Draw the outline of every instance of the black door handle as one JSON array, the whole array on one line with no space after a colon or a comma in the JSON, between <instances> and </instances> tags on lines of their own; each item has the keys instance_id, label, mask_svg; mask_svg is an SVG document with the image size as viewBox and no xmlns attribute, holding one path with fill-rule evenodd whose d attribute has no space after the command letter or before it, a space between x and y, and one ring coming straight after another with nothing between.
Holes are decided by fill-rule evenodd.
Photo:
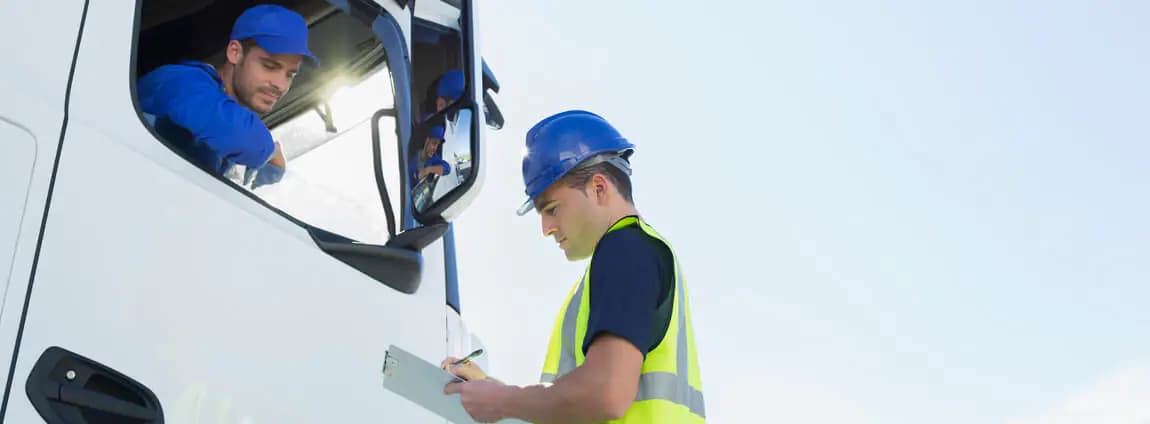
<instances>
[{"instance_id":1,"label":"black door handle","mask_svg":"<svg viewBox=\"0 0 1150 424\"><path fill-rule=\"evenodd\" d=\"M87 358L58 347L50 347L38 359L26 383L26 393L37 412L50 424L163 424L162 408L154 393L138 382L114 370Z\"/></svg>"}]
</instances>

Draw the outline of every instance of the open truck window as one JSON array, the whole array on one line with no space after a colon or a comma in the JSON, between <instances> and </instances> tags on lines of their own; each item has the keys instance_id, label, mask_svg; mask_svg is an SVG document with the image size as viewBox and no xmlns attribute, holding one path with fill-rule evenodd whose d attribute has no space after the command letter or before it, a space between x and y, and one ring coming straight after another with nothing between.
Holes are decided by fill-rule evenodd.
<instances>
[{"instance_id":1,"label":"open truck window","mask_svg":"<svg viewBox=\"0 0 1150 424\"><path fill-rule=\"evenodd\" d=\"M372 116L382 109L395 110L395 80L388 66L386 48L372 28L373 13L350 14L325 0L265 1L142 0L135 69L137 81L160 67L193 61L221 69L234 22L242 12L258 4L277 4L298 13L308 23L308 46L320 62L320 67L301 66L288 91L282 94L272 110L257 114L279 146L286 163L281 177L270 183L259 178L260 168L226 161L216 170L199 162L184 144L197 140L175 139L156 127L165 125L161 118L141 112L159 140L209 174L308 225L335 234L350 241L382 245L390 239L383 187L397 190L390 197L393 210L398 210L401 180L399 176L397 116L379 121L374 135ZM349 11L369 10L363 7L351 7ZM381 164L382 176L377 173L377 160Z\"/></svg>"}]
</instances>

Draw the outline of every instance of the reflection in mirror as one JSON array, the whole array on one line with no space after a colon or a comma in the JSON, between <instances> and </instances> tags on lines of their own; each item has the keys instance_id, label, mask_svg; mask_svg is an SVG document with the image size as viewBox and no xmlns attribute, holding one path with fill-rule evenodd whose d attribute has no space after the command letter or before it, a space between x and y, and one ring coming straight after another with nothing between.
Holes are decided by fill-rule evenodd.
<instances>
[{"instance_id":1,"label":"reflection in mirror","mask_svg":"<svg viewBox=\"0 0 1150 424\"><path fill-rule=\"evenodd\" d=\"M471 110L463 109L443 119L432 119L420 127L426 130L418 132L424 136L422 144L413 151L409 162L409 180L413 186L412 191L413 209L418 212L424 212L430 206L467 180L471 174Z\"/></svg>"},{"instance_id":2,"label":"reflection in mirror","mask_svg":"<svg viewBox=\"0 0 1150 424\"><path fill-rule=\"evenodd\" d=\"M470 186L474 173L471 167L476 156L472 150L476 135L472 133L476 119L481 119L482 105L476 95L482 73L477 72L473 35L468 29L471 13L464 13L466 8L445 9L446 16L415 17L412 22L412 85L413 103L419 105L420 110L414 119L412 140L407 144L407 175L410 206L415 218L427 224L439 218L436 214L450 206L442 201L458 198L455 193L463 186Z\"/></svg>"},{"instance_id":3,"label":"reflection in mirror","mask_svg":"<svg viewBox=\"0 0 1150 424\"><path fill-rule=\"evenodd\" d=\"M287 160L284 176L277 184L251 185L252 192L272 205L309 224L360 242L382 245L388 241L389 232L374 169L374 156L372 145L371 117L378 109L394 107L391 73L384 67L358 80L332 81L318 106L303 112L271 130L274 139L280 143ZM379 122L382 163L396 164L396 118L383 116ZM398 187L399 175L394 166L383 166L384 178L388 187ZM243 180L242 173L230 177Z\"/></svg>"}]
</instances>

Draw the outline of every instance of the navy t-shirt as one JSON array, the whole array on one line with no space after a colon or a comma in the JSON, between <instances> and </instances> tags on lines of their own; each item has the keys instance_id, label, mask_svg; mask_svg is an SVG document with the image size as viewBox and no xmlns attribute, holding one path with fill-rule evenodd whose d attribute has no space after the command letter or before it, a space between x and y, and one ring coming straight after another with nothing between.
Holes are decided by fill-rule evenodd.
<instances>
[{"instance_id":1,"label":"navy t-shirt","mask_svg":"<svg viewBox=\"0 0 1150 424\"><path fill-rule=\"evenodd\" d=\"M588 326L582 349L585 354L596 336L607 333L626 339L645 355L662 341L671 319L674 282L675 277L673 256L667 246L658 240L648 235L636 224L607 233L599 242L592 258L590 273L590 298Z\"/></svg>"}]
</instances>

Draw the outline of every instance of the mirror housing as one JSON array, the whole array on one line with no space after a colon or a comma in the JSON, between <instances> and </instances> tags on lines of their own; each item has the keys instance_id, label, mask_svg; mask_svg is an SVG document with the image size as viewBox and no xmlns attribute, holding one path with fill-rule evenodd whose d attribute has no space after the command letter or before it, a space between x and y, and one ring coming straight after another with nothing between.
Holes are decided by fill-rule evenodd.
<instances>
[{"instance_id":1,"label":"mirror housing","mask_svg":"<svg viewBox=\"0 0 1150 424\"><path fill-rule=\"evenodd\" d=\"M485 73L475 36L473 2L463 2L460 9L459 30L461 66L464 78L463 93L455 102L437 111L419 122L414 134L425 134L438 123L442 123L444 129L443 148L438 159L448 163L457 172L439 177L438 182L409 181L421 172L406 172L404 179L412 190L403 200L412 202L412 214L416 221L427 224L450 221L465 209L479 192L484 174L483 159L484 125L488 123L488 111L495 110L498 119L490 122L502 127L502 114L485 93L488 86L497 92L499 85L488 67ZM406 157L417 167L432 167L436 161L430 157L426 159L416 151L406 153ZM425 150L433 141L416 139L408 145L413 147L422 142ZM458 148L465 145L469 150L460 155L457 149L450 155L445 150ZM434 68L441 72L445 68ZM454 179L445 183L446 178Z\"/></svg>"}]
</instances>

